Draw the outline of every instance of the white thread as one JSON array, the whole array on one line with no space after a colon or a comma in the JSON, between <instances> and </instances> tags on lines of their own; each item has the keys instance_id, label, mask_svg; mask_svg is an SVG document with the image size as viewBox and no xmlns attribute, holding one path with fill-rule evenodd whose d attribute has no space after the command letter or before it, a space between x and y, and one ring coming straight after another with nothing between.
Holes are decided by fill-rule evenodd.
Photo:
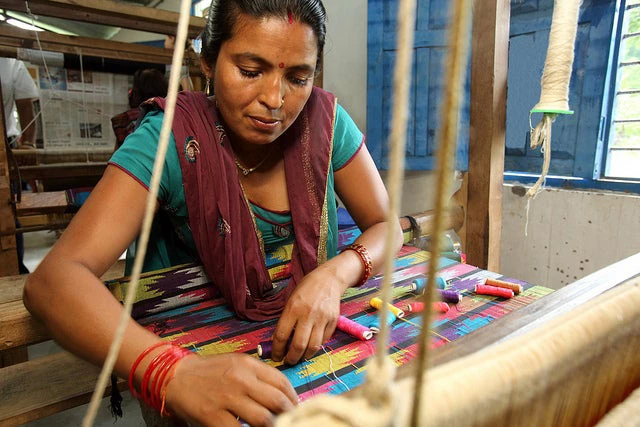
<instances>
[{"instance_id":1,"label":"white thread","mask_svg":"<svg viewBox=\"0 0 640 427\"><path fill-rule=\"evenodd\" d=\"M329 367L330 371L333 376L346 390L347 391L351 390L350 389L347 384L336 375L333 366L331 354L328 352L324 346L320 346L329 359Z\"/></svg>"},{"instance_id":2,"label":"white thread","mask_svg":"<svg viewBox=\"0 0 640 427\"><path fill-rule=\"evenodd\" d=\"M472 6L470 0L457 0L451 2L450 11L451 20L449 30L449 50L445 67L447 77L445 81L441 107L441 117L442 125L438 136L436 201L431 253L428 270L428 283L435 283L438 260L440 256L441 243L444 237L444 228L443 213L446 208L450 195L449 191L452 175L452 166L457 138L458 120L461 103L461 95L464 91L464 80L469 54L471 14ZM417 374L412 396L411 426L417 427L422 404L424 376L420 374L429 368L429 348L430 328L432 313L432 301L435 301L435 286L428 286L422 298L423 302L428 309L424 310L422 314L422 329L419 337L418 348L418 358L416 362L416 370Z\"/></svg>"},{"instance_id":3,"label":"white thread","mask_svg":"<svg viewBox=\"0 0 640 427\"><path fill-rule=\"evenodd\" d=\"M580 0L555 0L549 39L549 44L541 84L541 94L539 102L535 105L534 110L557 110L568 111L569 86L574 57L574 47L577 29Z\"/></svg>"},{"instance_id":4,"label":"white thread","mask_svg":"<svg viewBox=\"0 0 640 427\"><path fill-rule=\"evenodd\" d=\"M38 31L34 30L33 31L38 46L38 50L42 58L42 62L45 72L45 77L49 83L49 87L53 87L50 73L44 52L39 38ZM22 129L19 135L20 136L31 126L35 123L38 118L53 99L54 98L49 98L40 105L39 111L35 114L33 119ZM35 27L37 18L30 10L28 1L25 1L25 8L27 14L31 20L31 25ZM82 106L86 109L85 103L81 104L69 99L64 99L62 100L73 105ZM93 109L92 113L106 117L110 117L99 109ZM84 76L81 70L83 81L83 100L84 98ZM80 57L81 68L82 66L82 57Z\"/></svg>"},{"instance_id":5,"label":"white thread","mask_svg":"<svg viewBox=\"0 0 640 427\"><path fill-rule=\"evenodd\" d=\"M404 171L404 157L406 142L406 132L408 120L409 98L415 22L416 0L401 0L398 9L397 53L394 72L393 89L394 96L392 124L390 137L391 153L391 161L387 184L389 196L389 207L386 219L388 225L385 243L382 290L381 297L383 304L381 315L387 316L389 304L391 300L391 278L395 255L395 232L402 192L402 183ZM375 381L369 373L365 390L367 397L373 404L386 400L388 385ZM377 362L380 367L384 366L387 355L387 347L389 340L389 325L383 321L377 339L377 349L376 356Z\"/></svg>"},{"instance_id":6,"label":"white thread","mask_svg":"<svg viewBox=\"0 0 640 427\"><path fill-rule=\"evenodd\" d=\"M153 219L161 175L167 150L175 108L179 84L180 68L184 53L190 16L191 0L181 0L180 13L176 39L177 45L173 56L164 116L148 195L138 249L134 262L133 269L120 320L93 394L86 414L83 420L82 427L90 427L95 419L102 396L114 366L130 317L131 310L135 297L146 251Z\"/></svg>"},{"instance_id":7,"label":"white thread","mask_svg":"<svg viewBox=\"0 0 640 427\"><path fill-rule=\"evenodd\" d=\"M549 169L551 152L551 126L559 112L569 112L568 95L574 57L574 48L577 30L580 4L581 0L555 0L547 54L541 84L541 92L540 99L533 109L544 112L543 117L536 127L531 129L530 142L532 150L540 145L544 155L543 169L539 178L532 188L528 190L527 195L529 199L534 197L545 179Z\"/></svg>"}]
</instances>

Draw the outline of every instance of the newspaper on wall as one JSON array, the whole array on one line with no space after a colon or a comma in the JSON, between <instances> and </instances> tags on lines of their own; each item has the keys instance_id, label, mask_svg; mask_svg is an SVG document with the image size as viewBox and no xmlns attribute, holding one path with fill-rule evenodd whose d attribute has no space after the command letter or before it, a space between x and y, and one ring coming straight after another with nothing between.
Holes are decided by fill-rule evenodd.
<instances>
[{"instance_id":1,"label":"newspaper on wall","mask_svg":"<svg viewBox=\"0 0 640 427\"><path fill-rule=\"evenodd\" d=\"M129 109L127 97L131 76L123 75L48 67L48 71L41 65L37 70L37 83L40 89L40 102L43 144L45 150L101 150L113 150L115 146L115 136L111 126L110 118Z\"/></svg>"}]
</instances>

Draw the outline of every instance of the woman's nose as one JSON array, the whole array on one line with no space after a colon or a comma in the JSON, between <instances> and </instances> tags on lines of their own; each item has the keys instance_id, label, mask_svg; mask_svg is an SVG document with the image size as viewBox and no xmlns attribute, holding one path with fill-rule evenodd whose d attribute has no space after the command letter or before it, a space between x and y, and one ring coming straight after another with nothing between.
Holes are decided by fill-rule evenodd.
<instances>
[{"instance_id":1,"label":"woman's nose","mask_svg":"<svg viewBox=\"0 0 640 427\"><path fill-rule=\"evenodd\" d=\"M261 101L265 106L271 110L275 110L281 108L284 103L284 86L280 77L271 79L265 84L262 91L261 97Z\"/></svg>"}]
</instances>

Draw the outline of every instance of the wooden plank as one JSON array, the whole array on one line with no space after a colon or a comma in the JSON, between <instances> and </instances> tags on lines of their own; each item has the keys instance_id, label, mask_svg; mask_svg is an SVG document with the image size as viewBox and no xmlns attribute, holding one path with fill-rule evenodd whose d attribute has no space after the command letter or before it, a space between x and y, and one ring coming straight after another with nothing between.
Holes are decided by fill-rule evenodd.
<instances>
[{"instance_id":1,"label":"wooden plank","mask_svg":"<svg viewBox=\"0 0 640 427\"><path fill-rule=\"evenodd\" d=\"M502 212L502 193L506 123L506 106L510 5L509 0L474 0L473 29L472 28L471 100L470 119L472 132L469 145L468 192L466 231L466 248L469 264L493 271L499 271Z\"/></svg>"},{"instance_id":2,"label":"wooden plank","mask_svg":"<svg viewBox=\"0 0 640 427\"><path fill-rule=\"evenodd\" d=\"M14 276L0 277L0 305L13 301L18 301L22 299L22 294L27 275L12 275Z\"/></svg>"},{"instance_id":3,"label":"wooden plank","mask_svg":"<svg viewBox=\"0 0 640 427\"><path fill-rule=\"evenodd\" d=\"M464 223L464 212L462 206L452 206L445 211L443 215L443 229L447 229L460 230ZM435 211L431 210L419 213L410 215L414 220L418 228L418 236L427 236L431 234L434 229ZM400 218L400 223L403 230L409 229L413 226L406 216Z\"/></svg>"},{"instance_id":4,"label":"wooden plank","mask_svg":"<svg viewBox=\"0 0 640 427\"><path fill-rule=\"evenodd\" d=\"M6 302L0 306L0 351L22 346L39 343L50 339L50 335L44 324L32 317L24 306L22 300Z\"/></svg>"},{"instance_id":5,"label":"wooden plank","mask_svg":"<svg viewBox=\"0 0 640 427\"><path fill-rule=\"evenodd\" d=\"M1 351L0 352L0 368L10 366L19 363L26 362L28 359L28 350L27 346L23 346Z\"/></svg>"},{"instance_id":6,"label":"wooden plank","mask_svg":"<svg viewBox=\"0 0 640 427\"><path fill-rule=\"evenodd\" d=\"M0 426L15 426L48 416L61 411L87 403L90 399L99 374L99 369L85 361L64 351L49 356L45 356L34 360L2 368L0 378L0 394L3 398L0 407ZM123 380L119 380L119 389L126 390L126 382ZM105 391L105 396L110 395L110 386Z\"/></svg>"},{"instance_id":7,"label":"wooden plank","mask_svg":"<svg viewBox=\"0 0 640 427\"><path fill-rule=\"evenodd\" d=\"M19 216L18 219L22 225L16 228L16 234L26 233L30 232L52 230L57 230L66 228L70 222L74 214L45 214L41 215L37 215Z\"/></svg>"},{"instance_id":8,"label":"wooden plank","mask_svg":"<svg viewBox=\"0 0 640 427\"><path fill-rule=\"evenodd\" d=\"M43 180L54 178L85 177L101 177L108 163L104 162L93 162L91 163L74 163L52 164L43 164L31 166L26 166L20 167L20 172L22 180L34 180L32 179Z\"/></svg>"},{"instance_id":9,"label":"wooden plank","mask_svg":"<svg viewBox=\"0 0 640 427\"><path fill-rule=\"evenodd\" d=\"M19 48L30 49L39 49L39 45L43 50L59 52L64 54L89 56L114 59L163 64L171 64L173 51L169 49L107 40L62 35L46 32L37 33L40 40L40 45L37 44L37 40L31 31L16 29L10 29L0 26L0 44L4 50L9 50L9 56L17 56L11 49L15 50ZM185 56L193 63L199 63L196 54L190 51Z\"/></svg>"},{"instance_id":10,"label":"wooden plank","mask_svg":"<svg viewBox=\"0 0 640 427\"><path fill-rule=\"evenodd\" d=\"M48 51L59 52L65 54L79 55L81 54L85 57L94 57L146 63L159 64L165 64L170 63L171 59L170 57L141 54L124 51L117 51L93 48L89 46L76 47L50 42L43 42L41 45L43 50ZM0 45L3 51L9 50L9 54L4 56L17 57L17 48L33 49L30 42L26 40L23 41L4 37L0 37Z\"/></svg>"},{"instance_id":11,"label":"wooden plank","mask_svg":"<svg viewBox=\"0 0 640 427\"><path fill-rule=\"evenodd\" d=\"M46 213L65 213L69 207L65 191L49 191L51 192L33 193L26 192L22 194L20 202L16 204L16 212L18 216L22 215Z\"/></svg>"},{"instance_id":12,"label":"wooden plank","mask_svg":"<svg viewBox=\"0 0 640 427\"><path fill-rule=\"evenodd\" d=\"M550 320L559 316L622 284L640 277L640 252L589 275L505 316L497 319L485 327L480 328L433 351L431 358L433 366L445 363L471 354L494 344L527 332ZM399 377L405 377L414 373L413 363L409 363L408 368L400 367Z\"/></svg>"},{"instance_id":13,"label":"wooden plank","mask_svg":"<svg viewBox=\"0 0 640 427\"><path fill-rule=\"evenodd\" d=\"M3 113L0 117L0 137L2 140L2 147L0 147L0 277L5 276L18 274L19 270L17 252L16 248L17 244L15 234L15 218L12 205L13 199L10 186L10 173L7 150L10 149L6 140L5 118ZM0 99L2 99L2 91L0 86Z\"/></svg>"},{"instance_id":14,"label":"wooden plank","mask_svg":"<svg viewBox=\"0 0 640 427\"><path fill-rule=\"evenodd\" d=\"M457 229L455 229L460 238L463 251L466 253L467 248L466 243L467 224L469 213L467 206L468 198L468 173L462 173L460 188L455 192L451 198L451 204L455 206L459 206L462 211L462 225Z\"/></svg>"},{"instance_id":15,"label":"wooden plank","mask_svg":"<svg viewBox=\"0 0 640 427\"><path fill-rule=\"evenodd\" d=\"M32 317L22 302L22 292L28 275L15 275L7 277L0 277L0 351L41 342L50 339L50 335L45 326ZM119 260L101 276L101 280L106 281L122 277L124 273L125 260Z\"/></svg>"},{"instance_id":16,"label":"wooden plank","mask_svg":"<svg viewBox=\"0 0 640 427\"><path fill-rule=\"evenodd\" d=\"M111 0L29 0L28 4L30 12L36 15L49 16L65 19L131 29L167 35L176 33L179 17L179 13L147 7L134 5ZM191 16L188 31L189 37L196 37L203 29L206 22L204 18ZM3 0L2 5L3 9L27 13L25 2L21 0Z\"/></svg>"},{"instance_id":17,"label":"wooden plank","mask_svg":"<svg viewBox=\"0 0 640 427\"><path fill-rule=\"evenodd\" d=\"M12 198L9 186L9 180L7 176L0 176L0 277L18 274L19 272L16 245L15 228L15 218L11 204Z\"/></svg>"},{"instance_id":18,"label":"wooden plank","mask_svg":"<svg viewBox=\"0 0 640 427\"><path fill-rule=\"evenodd\" d=\"M14 39L23 41L21 46L27 48L37 48L37 41L64 46L68 46L76 48L89 47L106 51L124 51L151 56L163 57L170 62L173 54L173 50L169 49L131 43L82 37L63 35L50 32L39 32L37 39L32 31L28 31L13 27L9 28L0 26L0 36L6 39ZM79 53L76 49L75 53Z\"/></svg>"},{"instance_id":19,"label":"wooden plank","mask_svg":"<svg viewBox=\"0 0 640 427\"><path fill-rule=\"evenodd\" d=\"M28 276L26 275L14 275L0 278L0 305L12 301L21 301L23 289ZM120 278L124 276L124 270L126 261L124 259L120 259L101 276L101 281L107 281Z\"/></svg>"}]
</instances>

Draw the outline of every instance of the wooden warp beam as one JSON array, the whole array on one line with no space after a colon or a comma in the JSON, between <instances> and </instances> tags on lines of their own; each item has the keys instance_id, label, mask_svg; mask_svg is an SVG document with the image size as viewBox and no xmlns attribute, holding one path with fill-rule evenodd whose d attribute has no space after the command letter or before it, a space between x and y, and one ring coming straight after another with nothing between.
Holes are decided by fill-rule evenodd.
<instances>
[{"instance_id":1,"label":"wooden warp beam","mask_svg":"<svg viewBox=\"0 0 640 427\"><path fill-rule=\"evenodd\" d=\"M595 424L632 393L632 397L619 412L629 413L638 421L638 407L640 380L640 298L640 277L636 277L612 290L530 331L471 354L434 367L426 372L428 388L423 391L430 397L423 400L419 426L454 426L494 427L520 425L557 425L590 426ZM411 398L396 399L398 404L394 411L394 425L401 426L409 425ZM412 390L415 376L400 375L401 379L392 384L393 393L405 397L408 390ZM355 414L363 408L363 391L359 388L343 394ZM322 420L326 426L352 425L327 416Z\"/></svg>"}]
</instances>

